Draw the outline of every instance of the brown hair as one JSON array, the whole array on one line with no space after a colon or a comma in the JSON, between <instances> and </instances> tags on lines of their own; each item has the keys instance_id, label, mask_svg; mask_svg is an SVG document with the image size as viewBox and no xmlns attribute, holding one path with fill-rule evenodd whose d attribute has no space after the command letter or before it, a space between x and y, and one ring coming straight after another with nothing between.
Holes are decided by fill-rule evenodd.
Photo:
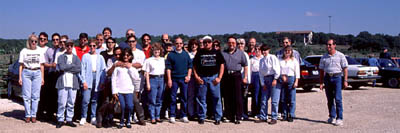
<instances>
[{"instance_id":1,"label":"brown hair","mask_svg":"<svg viewBox=\"0 0 400 133\"><path fill-rule=\"evenodd\" d=\"M159 42L156 42L150 45L153 46L151 48L151 52L150 50L151 56L153 56L153 52L157 50L160 50L160 57L163 57L164 55L164 50L162 46Z\"/></svg>"},{"instance_id":2,"label":"brown hair","mask_svg":"<svg viewBox=\"0 0 400 133\"><path fill-rule=\"evenodd\" d=\"M290 46L286 46L283 50L283 52L287 51L285 50L290 50L291 52L290 56L288 57L291 59L295 58L294 57L293 54L293 48ZM286 57L284 53L283 53L282 59L285 59Z\"/></svg>"}]
</instances>

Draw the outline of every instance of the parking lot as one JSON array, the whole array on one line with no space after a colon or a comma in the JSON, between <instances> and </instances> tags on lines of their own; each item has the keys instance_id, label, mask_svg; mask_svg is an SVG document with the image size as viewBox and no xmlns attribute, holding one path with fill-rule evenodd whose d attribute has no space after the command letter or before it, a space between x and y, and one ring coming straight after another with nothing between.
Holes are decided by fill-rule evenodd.
<instances>
[{"instance_id":1,"label":"parking lot","mask_svg":"<svg viewBox=\"0 0 400 133\"><path fill-rule=\"evenodd\" d=\"M133 125L132 129L121 129L113 128L103 129L98 129L94 126L88 124L74 128L64 126L60 129L56 129L54 123L40 122L33 124L31 123L27 124L23 121L24 111L23 105L7 99L0 99L0 132L90 132L133 132L222 132L263 132L267 131L290 132L400 132L400 89L385 88L379 87L362 87L357 90L343 90L344 116L344 126L335 126L326 123L328 116L325 93L316 88L309 92L304 92L301 88L297 92L297 100L296 113L297 119L292 123L278 121L277 125L269 125L266 123L255 123L252 121L245 121L238 125L231 123L223 123L217 127L210 121L206 121L205 125L199 125L195 120L188 123L177 122L176 124L171 124L167 122L159 124L153 125L149 123L145 126Z\"/></svg>"}]
</instances>

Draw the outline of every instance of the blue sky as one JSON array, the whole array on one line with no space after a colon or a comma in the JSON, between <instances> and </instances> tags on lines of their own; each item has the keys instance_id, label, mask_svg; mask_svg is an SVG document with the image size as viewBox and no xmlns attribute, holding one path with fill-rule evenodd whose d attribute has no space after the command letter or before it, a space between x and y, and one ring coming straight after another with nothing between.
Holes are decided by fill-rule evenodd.
<instances>
[{"instance_id":1,"label":"blue sky","mask_svg":"<svg viewBox=\"0 0 400 133\"><path fill-rule=\"evenodd\" d=\"M315 32L329 32L329 21L328 16L332 16L332 32L339 34L352 34L356 35L362 31L368 31L373 34L378 33L397 35L400 33L400 1L396 0L386 0L382 1L374 0L283 0L276 1L266 0L245 1L241 0L166 0L124 1L97 0L95 1L85 0L52 0L54 1L39 0L33 1L7 0L0 3L0 38L13 39L27 38L27 36L33 32L37 33L44 31L50 34L55 32L68 35L72 38L77 38L79 33L85 32L92 36L101 32L104 27L108 26L112 28L114 37L123 37L127 28L133 28L139 36L144 33L155 35L159 35L163 33L174 34L186 34L190 35L209 34L242 33L248 31L268 32L294 30L311 30Z\"/></svg>"}]
</instances>

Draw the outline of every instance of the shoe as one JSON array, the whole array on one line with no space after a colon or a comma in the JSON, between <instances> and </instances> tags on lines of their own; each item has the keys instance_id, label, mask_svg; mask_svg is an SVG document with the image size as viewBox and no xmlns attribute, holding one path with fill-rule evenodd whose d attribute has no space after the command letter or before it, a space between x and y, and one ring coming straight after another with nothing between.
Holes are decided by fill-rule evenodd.
<instances>
[{"instance_id":1,"label":"shoe","mask_svg":"<svg viewBox=\"0 0 400 133\"><path fill-rule=\"evenodd\" d=\"M157 124L156 120L151 120L151 124Z\"/></svg>"},{"instance_id":2,"label":"shoe","mask_svg":"<svg viewBox=\"0 0 400 133\"><path fill-rule=\"evenodd\" d=\"M343 126L343 120L339 119L337 119L335 125L338 126Z\"/></svg>"},{"instance_id":3,"label":"shoe","mask_svg":"<svg viewBox=\"0 0 400 133\"><path fill-rule=\"evenodd\" d=\"M187 117L183 117L182 119L181 117L181 121L185 123L189 123L189 121Z\"/></svg>"},{"instance_id":4,"label":"shoe","mask_svg":"<svg viewBox=\"0 0 400 133\"><path fill-rule=\"evenodd\" d=\"M63 126L63 122L57 122L56 127L57 128L61 128Z\"/></svg>"},{"instance_id":5,"label":"shoe","mask_svg":"<svg viewBox=\"0 0 400 133\"><path fill-rule=\"evenodd\" d=\"M174 124L176 122L175 117L171 117L169 121L169 122Z\"/></svg>"},{"instance_id":6,"label":"shoe","mask_svg":"<svg viewBox=\"0 0 400 133\"><path fill-rule=\"evenodd\" d=\"M268 123L271 125L277 124L277 120L273 119Z\"/></svg>"},{"instance_id":7,"label":"shoe","mask_svg":"<svg viewBox=\"0 0 400 133\"><path fill-rule=\"evenodd\" d=\"M32 123L36 123L37 122L36 117L32 117L31 119Z\"/></svg>"},{"instance_id":8,"label":"shoe","mask_svg":"<svg viewBox=\"0 0 400 133\"><path fill-rule=\"evenodd\" d=\"M84 125L86 122L86 118L81 118L80 123L80 125Z\"/></svg>"},{"instance_id":9,"label":"shoe","mask_svg":"<svg viewBox=\"0 0 400 133\"><path fill-rule=\"evenodd\" d=\"M291 117L291 116L287 118L288 123L289 122L293 122L293 120L294 122L293 117Z\"/></svg>"},{"instance_id":10,"label":"shoe","mask_svg":"<svg viewBox=\"0 0 400 133\"><path fill-rule=\"evenodd\" d=\"M133 119L132 118L131 123L133 121L134 123L138 123L139 121L136 116L133 116Z\"/></svg>"},{"instance_id":11,"label":"shoe","mask_svg":"<svg viewBox=\"0 0 400 133\"><path fill-rule=\"evenodd\" d=\"M258 123L266 122L266 120L258 119L257 119L253 122Z\"/></svg>"},{"instance_id":12,"label":"shoe","mask_svg":"<svg viewBox=\"0 0 400 133\"><path fill-rule=\"evenodd\" d=\"M329 118L327 121L327 123L331 124L335 124L334 120L336 119L332 118Z\"/></svg>"},{"instance_id":13,"label":"shoe","mask_svg":"<svg viewBox=\"0 0 400 133\"><path fill-rule=\"evenodd\" d=\"M94 117L92 118L91 119L91 123L92 125L96 125L96 118Z\"/></svg>"},{"instance_id":14,"label":"shoe","mask_svg":"<svg viewBox=\"0 0 400 133\"><path fill-rule=\"evenodd\" d=\"M204 124L204 120L202 119L201 119L197 122L200 124Z\"/></svg>"},{"instance_id":15,"label":"shoe","mask_svg":"<svg viewBox=\"0 0 400 133\"><path fill-rule=\"evenodd\" d=\"M121 129L123 126L123 124L120 124L116 126L118 127L116 128Z\"/></svg>"},{"instance_id":16,"label":"shoe","mask_svg":"<svg viewBox=\"0 0 400 133\"><path fill-rule=\"evenodd\" d=\"M72 127L77 127L77 125L76 125L71 121L67 121L66 125Z\"/></svg>"},{"instance_id":17,"label":"shoe","mask_svg":"<svg viewBox=\"0 0 400 133\"><path fill-rule=\"evenodd\" d=\"M125 126L128 128L132 128L131 124L129 123Z\"/></svg>"},{"instance_id":18,"label":"shoe","mask_svg":"<svg viewBox=\"0 0 400 133\"><path fill-rule=\"evenodd\" d=\"M278 113L278 119L282 119L282 113Z\"/></svg>"},{"instance_id":19,"label":"shoe","mask_svg":"<svg viewBox=\"0 0 400 133\"><path fill-rule=\"evenodd\" d=\"M164 121L160 119L156 119L156 122L161 123Z\"/></svg>"},{"instance_id":20,"label":"shoe","mask_svg":"<svg viewBox=\"0 0 400 133\"><path fill-rule=\"evenodd\" d=\"M138 124L144 126L146 125L146 123L143 119L143 121L139 121Z\"/></svg>"},{"instance_id":21,"label":"shoe","mask_svg":"<svg viewBox=\"0 0 400 133\"><path fill-rule=\"evenodd\" d=\"M234 124L235 123L236 124L240 124L242 122L239 120L235 120Z\"/></svg>"},{"instance_id":22,"label":"shoe","mask_svg":"<svg viewBox=\"0 0 400 133\"><path fill-rule=\"evenodd\" d=\"M216 125L220 125L220 120L217 120L213 123Z\"/></svg>"},{"instance_id":23,"label":"shoe","mask_svg":"<svg viewBox=\"0 0 400 133\"><path fill-rule=\"evenodd\" d=\"M31 121L29 117L27 118L25 118L25 122L27 123L31 123L29 122Z\"/></svg>"}]
</instances>

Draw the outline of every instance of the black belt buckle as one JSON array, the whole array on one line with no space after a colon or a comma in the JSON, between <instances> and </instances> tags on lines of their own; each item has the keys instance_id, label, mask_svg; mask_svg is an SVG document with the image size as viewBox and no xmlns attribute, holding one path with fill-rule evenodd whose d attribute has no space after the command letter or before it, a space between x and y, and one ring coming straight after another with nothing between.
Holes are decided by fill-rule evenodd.
<instances>
[{"instance_id":1,"label":"black belt buckle","mask_svg":"<svg viewBox=\"0 0 400 133\"><path fill-rule=\"evenodd\" d=\"M232 71L228 70L227 72L228 74L232 74L236 72L239 72L237 71Z\"/></svg>"},{"instance_id":2,"label":"black belt buckle","mask_svg":"<svg viewBox=\"0 0 400 133\"><path fill-rule=\"evenodd\" d=\"M342 74L340 73L329 73L327 74L331 77L336 76Z\"/></svg>"},{"instance_id":3,"label":"black belt buckle","mask_svg":"<svg viewBox=\"0 0 400 133\"><path fill-rule=\"evenodd\" d=\"M159 78L164 77L164 75L149 75L150 78Z\"/></svg>"},{"instance_id":4,"label":"black belt buckle","mask_svg":"<svg viewBox=\"0 0 400 133\"><path fill-rule=\"evenodd\" d=\"M29 68L25 67L25 69L32 70L39 70L40 68L41 67L33 68Z\"/></svg>"}]
</instances>

